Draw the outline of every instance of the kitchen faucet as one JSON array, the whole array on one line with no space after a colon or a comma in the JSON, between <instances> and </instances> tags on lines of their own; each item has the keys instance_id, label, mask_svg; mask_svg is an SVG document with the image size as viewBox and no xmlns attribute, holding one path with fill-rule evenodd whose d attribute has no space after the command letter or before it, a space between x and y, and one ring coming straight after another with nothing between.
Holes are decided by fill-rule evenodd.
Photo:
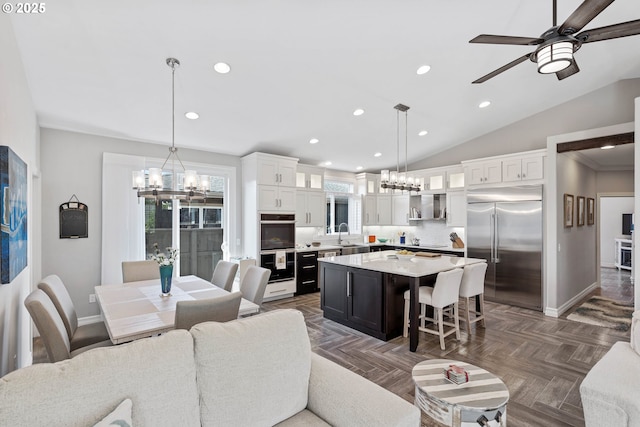
<instances>
[{"instance_id":1,"label":"kitchen faucet","mask_svg":"<svg viewBox=\"0 0 640 427\"><path fill-rule=\"evenodd\" d=\"M349 227L348 224L343 222L344 223L340 223L338 229L339 234L338 239L338 243L339 245L342 243L341 234L341 229L343 225L346 227L347 231L348 234L350 235Z\"/></svg>"}]
</instances>

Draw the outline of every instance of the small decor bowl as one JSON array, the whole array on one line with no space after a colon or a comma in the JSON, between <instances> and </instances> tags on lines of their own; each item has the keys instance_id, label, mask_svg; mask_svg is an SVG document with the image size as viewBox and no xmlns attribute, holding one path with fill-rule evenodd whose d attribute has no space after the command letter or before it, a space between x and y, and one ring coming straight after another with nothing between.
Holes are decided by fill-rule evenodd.
<instances>
[{"instance_id":1,"label":"small decor bowl","mask_svg":"<svg viewBox=\"0 0 640 427\"><path fill-rule=\"evenodd\" d=\"M318 241L315 241L311 242L311 245L314 247L319 247L321 244L322 243Z\"/></svg>"},{"instance_id":2,"label":"small decor bowl","mask_svg":"<svg viewBox=\"0 0 640 427\"><path fill-rule=\"evenodd\" d=\"M385 243L389 240L385 238L378 238L378 240L377 238L378 242L383 243Z\"/></svg>"},{"instance_id":3,"label":"small decor bowl","mask_svg":"<svg viewBox=\"0 0 640 427\"><path fill-rule=\"evenodd\" d=\"M407 261L410 260L415 257L415 254L406 255L396 254L396 255L399 260L403 260Z\"/></svg>"}]
</instances>

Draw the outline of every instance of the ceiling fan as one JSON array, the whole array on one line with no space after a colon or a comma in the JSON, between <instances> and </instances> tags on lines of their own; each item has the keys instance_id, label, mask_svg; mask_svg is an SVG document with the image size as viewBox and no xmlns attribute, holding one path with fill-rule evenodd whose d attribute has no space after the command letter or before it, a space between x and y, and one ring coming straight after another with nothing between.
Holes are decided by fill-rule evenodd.
<instances>
[{"instance_id":1,"label":"ceiling fan","mask_svg":"<svg viewBox=\"0 0 640 427\"><path fill-rule=\"evenodd\" d=\"M636 20L578 32L613 2L615 0L586 0L558 27L557 22L557 1L553 0L553 26L537 38L482 34L472 39L469 43L476 43L538 46L535 51L529 53L507 64L472 82L473 84L482 83L519 64L528 59L538 64L538 73L546 74L555 73L559 81L580 71L573 55L583 44L640 34L640 19Z\"/></svg>"}]
</instances>

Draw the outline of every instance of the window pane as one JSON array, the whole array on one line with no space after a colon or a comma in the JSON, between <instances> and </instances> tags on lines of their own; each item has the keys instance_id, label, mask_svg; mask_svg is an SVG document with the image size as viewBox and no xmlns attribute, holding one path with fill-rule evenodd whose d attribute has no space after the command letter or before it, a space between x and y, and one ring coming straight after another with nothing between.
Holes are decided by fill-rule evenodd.
<instances>
[{"instance_id":1,"label":"window pane","mask_svg":"<svg viewBox=\"0 0 640 427\"><path fill-rule=\"evenodd\" d=\"M157 203L152 199L145 199L145 252L147 258L154 253L154 244L158 243L159 250L164 251L166 247L172 247L172 237L171 233L172 225L172 216L173 210L171 201L160 201Z\"/></svg>"}]
</instances>

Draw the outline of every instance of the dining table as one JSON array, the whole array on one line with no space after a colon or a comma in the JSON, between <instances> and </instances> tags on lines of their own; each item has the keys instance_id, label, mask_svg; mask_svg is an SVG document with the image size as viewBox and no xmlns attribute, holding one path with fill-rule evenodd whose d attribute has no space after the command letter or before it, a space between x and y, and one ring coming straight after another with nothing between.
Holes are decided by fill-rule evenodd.
<instances>
[{"instance_id":1,"label":"dining table","mask_svg":"<svg viewBox=\"0 0 640 427\"><path fill-rule=\"evenodd\" d=\"M221 297L229 292L203 279L193 275L173 277L170 296L161 296L161 290L160 279L147 280L117 284L108 284L96 286L95 291L96 299L99 305L103 319L112 342L118 344L165 333L175 328L175 314L177 302ZM239 317L257 313L261 310L257 304L242 298L239 311Z\"/></svg>"}]
</instances>

